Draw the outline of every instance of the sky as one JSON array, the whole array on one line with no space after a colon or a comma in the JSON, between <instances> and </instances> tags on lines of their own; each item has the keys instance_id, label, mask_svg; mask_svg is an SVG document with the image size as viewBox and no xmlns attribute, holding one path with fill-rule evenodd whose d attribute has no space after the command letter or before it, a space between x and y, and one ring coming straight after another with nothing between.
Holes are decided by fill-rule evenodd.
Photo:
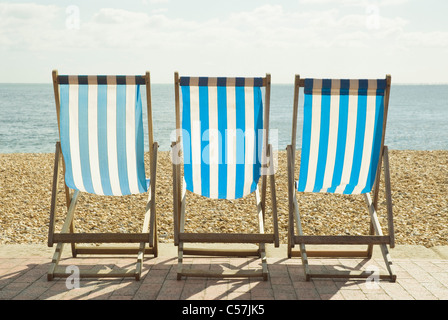
<instances>
[{"instance_id":1,"label":"sky","mask_svg":"<svg viewBox=\"0 0 448 320\"><path fill-rule=\"evenodd\" d=\"M43 0L39 1L0 1L0 83L51 83L51 71L56 68L60 74L143 74L150 70L152 83L172 83L175 70L182 75L199 76L263 76L270 72L273 83L293 83L295 74L305 77L324 78L381 78L390 73L394 83L448 83L448 0L287 0L283 1L253 0L130 0L126 1L110 0L91 1L83 0Z\"/></svg>"}]
</instances>

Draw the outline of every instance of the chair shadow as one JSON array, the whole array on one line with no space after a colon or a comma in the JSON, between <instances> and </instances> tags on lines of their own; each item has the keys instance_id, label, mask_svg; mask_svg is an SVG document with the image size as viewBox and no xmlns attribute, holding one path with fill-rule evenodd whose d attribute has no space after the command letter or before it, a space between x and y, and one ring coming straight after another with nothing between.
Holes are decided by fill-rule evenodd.
<instances>
[{"instance_id":1,"label":"chair shadow","mask_svg":"<svg viewBox=\"0 0 448 320\"><path fill-rule=\"evenodd\" d=\"M60 259L59 267L66 268L67 277L55 278L48 282L47 275L51 262L47 259L41 258L49 262L37 263L32 263L15 267L8 271L0 273L0 300L76 300L91 299L106 300L111 298L115 295L118 300L130 299L134 297L136 292L141 285L144 278L150 268L144 265L142 269L142 276L140 281L136 281L134 277L100 278L77 278L72 267L75 266L82 270L108 270L116 268L134 268L136 261L128 256L123 257L124 263L120 263L116 256L111 255L106 257L95 257L85 256L80 259L69 257ZM158 258L150 257L145 257L144 264L150 263Z\"/></svg>"},{"instance_id":2,"label":"chair shadow","mask_svg":"<svg viewBox=\"0 0 448 320\"><path fill-rule=\"evenodd\" d=\"M211 299L215 300L228 299L237 300L241 299L246 300L320 300L339 299L341 289L358 289L369 281L373 280L346 278L313 278L309 281L306 281L304 269L299 259L282 258L268 263L269 277L267 282L260 277L250 278L206 278L206 284L203 288L198 286L195 291L189 290L187 295L185 289L180 299ZM327 259L325 264L315 264L309 265L313 271L318 270L329 272L342 271L360 271L371 264L375 266L374 270L381 269L372 259L357 259L355 263L348 264L342 264L335 259L333 264ZM226 270L241 270L256 264L258 258L251 258L241 259L239 263L233 264L219 262L217 257L217 263L203 264L192 264L190 268L212 270L219 272ZM183 277L181 281L188 283L188 281L199 283L201 281L191 277ZM354 259L344 259L349 261Z\"/></svg>"},{"instance_id":3,"label":"chair shadow","mask_svg":"<svg viewBox=\"0 0 448 320\"><path fill-rule=\"evenodd\" d=\"M132 278L114 278L80 279L77 284L73 278L56 278L51 281L47 281L47 273L51 262L37 263L29 263L19 269L0 274L0 300L16 299L37 300L108 300L113 299L122 300L129 299L152 300L187 300L192 299L223 300L325 300L341 298L340 291L344 289L358 288L366 284L366 279L324 279L316 278L306 281L303 266L298 258L289 259L284 258L268 261L269 278L265 282L261 277L247 278L208 278L184 277L177 281L177 257L168 256L156 258L149 256L144 259L141 278L139 282ZM184 261L185 267L218 271L261 268L260 258L236 258L218 257L208 258L208 262L200 261L205 257L192 257ZM83 257L79 269L130 268L135 267L135 261L128 256L121 262L112 256L102 257ZM349 264L340 262L336 259L332 262L327 258L324 263L310 264L311 270L340 271L353 271L368 267L370 263L381 269L376 262L371 259L358 260ZM60 266L68 266L76 265L78 258L61 258Z\"/></svg>"}]
</instances>

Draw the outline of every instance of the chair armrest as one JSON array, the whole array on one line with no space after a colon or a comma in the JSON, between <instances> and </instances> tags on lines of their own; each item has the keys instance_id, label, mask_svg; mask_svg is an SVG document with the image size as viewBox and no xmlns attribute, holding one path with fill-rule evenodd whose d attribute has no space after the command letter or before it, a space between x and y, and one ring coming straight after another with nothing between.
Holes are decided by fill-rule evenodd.
<instances>
[{"instance_id":1,"label":"chair armrest","mask_svg":"<svg viewBox=\"0 0 448 320\"><path fill-rule=\"evenodd\" d=\"M180 201L181 193L180 186L181 182L180 171L181 158L179 154L180 149L181 145L180 146L180 141L173 141L171 144L171 157L172 165L173 187L173 216L174 238L174 244L176 247L179 243L179 225L180 209L181 211L180 205Z\"/></svg>"},{"instance_id":2,"label":"chair armrest","mask_svg":"<svg viewBox=\"0 0 448 320\"><path fill-rule=\"evenodd\" d=\"M287 174L288 194L288 203L289 223L288 227L289 241L289 245L292 249L294 246L294 207L294 194L295 190L294 185L294 164L293 149L292 145L288 145L286 149L287 151L287 168L288 176Z\"/></svg>"},{"instance_id":3,"label":"chair armrest","mask_svg":"<svg viewBox=\"0 0 448 320\"><path fill-rule=\"evenodd\" d=\"M150 223L151 229L150 227L149 246L154 248L154 241L155 239L154 234L156 222L156 202L155 197L156 193L155 191L156 185L157 161L158 143L154 141L152 148L150 163L150 189L151 187L150 193L151 201L150 206L151 214L150 219Z\"/></svg>"}]
</instances>

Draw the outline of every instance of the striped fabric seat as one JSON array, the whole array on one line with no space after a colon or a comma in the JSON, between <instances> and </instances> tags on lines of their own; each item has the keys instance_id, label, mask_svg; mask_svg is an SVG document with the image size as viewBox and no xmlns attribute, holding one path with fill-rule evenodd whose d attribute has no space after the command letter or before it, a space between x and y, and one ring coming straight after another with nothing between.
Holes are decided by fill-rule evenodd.
<instances>
[{"instance_id":1,"label":"striped fabric seat","mask_svg":"<svg viewBox=\"0 0 448 320\"><path fill-rule=\"evenodd\" d=\"M304 114L303 137L299 180L297 184L297 190L304 192L322 192L348 194L359 194L371 192L374 183L378 165L382 140L384 109L384 95L387 85L386 80L337 80L305 79L304 94Z\"/></svg>"},{"instance_id":2,"label":"striped fabric seat","mask_svg":"<svg viewBox=\"0 0 448 320\"><path fill-rule=\"evenodd\" d=\"M200 195L215 199L235 199L243 197L255 191L260 176L263 126L263 106L261 89L263 78L232 78L180 77L183 107L182 112L182 126L184 165L184 176L187 190Z\"/></svg>"},{"instance_id":3,"label":"striped fabric seat","mask_svg":"<svg viewBox=\"0 0 448 320\"><path fill-rule=\"evenodd\" d=\"M100 195L125 195L146 192L148 188L148 182L145 177L142 111L142 104L140 94L140 85L145 83L145 79L140 76L59 76L60 106L60 131L61 145L66 167L65 180L68 187L77 190Z\"/></svg>"}]
</instances>

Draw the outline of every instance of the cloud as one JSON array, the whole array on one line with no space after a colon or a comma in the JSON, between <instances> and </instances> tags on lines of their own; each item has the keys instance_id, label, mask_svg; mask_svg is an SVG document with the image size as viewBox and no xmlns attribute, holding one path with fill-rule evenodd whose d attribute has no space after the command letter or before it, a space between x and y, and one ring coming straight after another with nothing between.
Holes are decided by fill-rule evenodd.
<instances>
[{"instance_id":1,"label":"cloud","mask_svg":"<svg viewBox=\"0 0 448 320\"><path fill-rule=\"evenodd\" d=\"M22 4L0 3L0 47L6 48L19 49L25 47L30 49L40 47L42 41L48 40L48 35L53 33L52 23L60 13L61 9L55 6L40 5L31 3L27 4Z\"/></svg>"},{"instance_id":2,"label":"cloud","mask_svg":"<svg viewBox=\"0 0 448 320\"><path fill-rule=\"evenodd\" d=\"M130 65L172 69L179 65L199 68L202 73L212 70L222 73L243 72L249 73L261 65L268 69L286 73L293 66L313 66L327 70L338 67L334 62L341 61L363 63L369 58L375 60L387 53L391 60L400 63L400 54L415 48L448 48L448 33L443 31L410 31L411 22L401 17L389 17L379 12L377 25L372 29L368 23L371 13L362 8L346 9L329 5L326 9L310 7L297 10L287 10L281 5L265 4L246 11L235 11L199 20L190 19L187 15L175 17L168 11L144 11L109 8L98 9L89 16L84 16L82 10L79 28L68 29L66 21L69 17L65 7L33 4L1 3L0 8L0 58L11 58L18 52L40 59L48 64L57 64L75 69L81 65L109 71L112 67L127 69ZM355 5L353 0L337 0L338 4ZM397 6L405 0L393 0ZM323 4L328 0L316 0Z\"/></svg>"},{"instance_id":3,"label":"cloud","mask_svg":"<svg viewBox=\"0 0 448 320\"><path fill-rule=\"evenodd\" d=\"M343 6L353 6L357 7L361 6L365 7L370 5L385 6L402 5L410 1L408 0L299 0L299 3L307 5L315 5L330 4L336 6L342 5Z\"/></svg>"},{"instance_id":4,"label":"cloud","mask_svg":"<svg viewBox=\"0 0 448 320\"><path fill-rule=\"evenodd\" d=\"M149 4L156 4L167 3L171 0L142 0L142 3L146 5Z\"/></svg>"},{"instance_id":5,"label":"cloud","mask_svg":"<svg viewBox=\"0 0 448 320\"><path fill-rule=\"evenodd\" d=\"M6 48L17 47L34 50L48 50L52 48L57 51L108 48L124 49L135 48L150 48L182 50L188 50L192 48L217 54L224 48L234 48L245 49L252 53L254 49L328 48L334 46L350 46L363 47L368 46L371 38L382 39L396 37L405 45L411 45L414 38L425 38L424 34L406 34L404 30L408 22L401 18L387 18L379 15L379 25L373 33L366 24L370 16L362 11L348 14L338 9L298 11L285 11L281 5L263 5L249 11L235 12L221 18L211 18L200 22L191 20L171 17L165 12L150 13L111 8L102 8L89 18L82 18L78 30L68 30L64 22L68 18L65 8L32 4L0 4L0 43ZM429 34L427 38L435 40L419 41L422 45L434 45L439 38L439 45L446 46L444 34ZM351 4L353 0L340 0L337 2Z\"/></svg>"},{"instance_id":6,"label":"cloud","mask_svg":"<svg viewBox=\"0 0 448 320\"><path fill-rule=\"evenodd\" d=\"M421 47L428 48L448 48L448 32L436 31L430 32L413 32L405 33L400 35L399 39L406 47L410 47L414 48L416 47L423 48Z\"/></svg>"}]
</instances>

